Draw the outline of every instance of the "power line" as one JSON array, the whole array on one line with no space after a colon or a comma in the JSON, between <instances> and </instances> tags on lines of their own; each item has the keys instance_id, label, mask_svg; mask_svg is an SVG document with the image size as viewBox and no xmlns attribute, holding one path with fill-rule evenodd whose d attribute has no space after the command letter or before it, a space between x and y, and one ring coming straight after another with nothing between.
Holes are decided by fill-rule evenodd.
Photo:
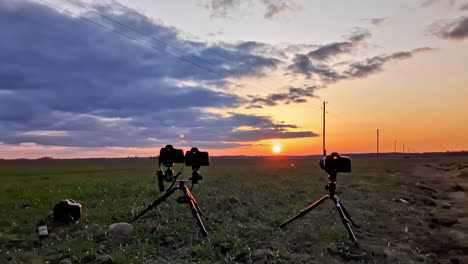
<instances>
[{"instance_id":1,"label":"power line","mask_svg":"<svg viewBox=\"0 0 468 264\"><path fill-rule=\"evenodd\" d=\"M149 47L153 49L174 57L185 62L193 65L200 68L225 78L227 78L227 76L212 70L208 68L188 60L161 49L157 47L130 36L122 32L96 22L80 15L58 6L44 0L38 0L48 5L73 15L89 22L96 25L115 33L132 40L141 44Z\"/></svg>"},{"instance_id":2,"label":"power line","mask_svg":"<svg viewBox=\"0 0 468 264\"><path fill-rule=\"evenodd\" d=\"M38 0L56 9L61 10L84 20L97 26L99 26L109 31L120 35L124 37L129 39L165 54L172 56L180 60L193 65L200 68L212 73L220 76L224 78L229 78L229 76L218 72L199 64L184 58L171 53L155 46L151 44L147 43L113 28L94 21L83 16L51 3L47 1L43 0ZM89 9L75 2L70 0L65 0L71 3L83 8L119 25L129 29L142 35L164 44L175 49L184 54L188 54L185 51L163 41L155 38L145 33L135 29L120 22L101 14L98 12ZM259 87L253 86L262 91L268 94L270 92L263 89ZM112 0L114 2L128 9L128 7L126 7L116 1ZM201 58L197 58L199 59L210 64L215 65ZM191 56L196 58L196 56L189 54Z\"/></svg>"},{"instance_id":3,"label":"power line","mask_svg":"<svg viewBox=\"0 0 468 264\"><path fill-rule=\"evenodd\" d=\"M115 23L121 26L131 30L151 39L158 42L168 46L182 53L182 54L186 54L206 63L213 66L217 67L219 66L215 64L208 61L204 59L191 54L177 47L166 42L156 38L146 33L140 31L134 28L122 23L99 12L92 10L81 4L75 2L71 0L64 0L82 8L97 15ZM121 4L115 1L114 1L122 6Z\"/></svg>"},{"instance_id":4,"label":"power line","mask_svg":"<svg viewBox=\"0 0 468 264\"><path fill-rule=\"evenodd\" d=\"M110 0L114 3L128 10L137 14L139 14L138 11L135 10L115 0ZM209 50L210 51L206 51L212 53L218 56L228 60L232 60L232 58L228 58L222 54L215 51Z\"/></svg>"},{"instance_id":5,"label":"power line","mask_svg":"<svg viewBox=\"0 0 468 264\"><path fill-rule=\"evenodd\" d=\"M125 27L130 29L145 36L162 43L171 47L185 54L187 54L193 57L213 66L219 68L219 65L214 64L198 56L198 57L191 54L189 54L183 50L168 43L153 37L126 25L104 15L100 13L90 9L82 5L80 5L71 0L65 0L81 7L91 12L98 14L98 15L118 24ZM110 0L114 3L128 10L137 14L139 14L138 12L126 6L115 0ZM218 52L209 50L208 52L215 54L227 60L232 62L232 57L231 59L226 57L219 53ZM261 88L258 88L262 91L266 93L270 93ZM222 70L228 73L227 71L221 68L221 70ZM275 76L270 76L270 78L273 77L275 78Z\"/></svg>"}]
</instances>

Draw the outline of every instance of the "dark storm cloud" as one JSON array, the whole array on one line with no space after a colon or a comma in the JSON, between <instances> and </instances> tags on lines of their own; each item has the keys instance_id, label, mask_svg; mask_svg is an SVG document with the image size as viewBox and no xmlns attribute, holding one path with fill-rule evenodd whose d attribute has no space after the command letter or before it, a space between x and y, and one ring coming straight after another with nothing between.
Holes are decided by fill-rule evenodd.
<instances>
[{"instance_id":1,"label":"dark storm cloud","mask_svg":"<svg viewBox=\"0 0 468 264\"><path fill-rule=\"evenodd\" d=\"M468 37L468 17L461 17L457 19L452 21L440 21L435 23L430 26L430 30L431 30L433 34L441 38L453 40L462 40Z\"/></svg>"},{"instance_id":2,"label":"dark storm cloud","mask_svg":"<svg viewBox=\"0 0 468 264\"><path fill-rule=\"evenodd\" d=\"M313 93L319 88L314 86L313 87L301 88L290 87L286 93L275 93L267 95L262 97L258 96L252 96L250 101L250 105L247 106L247 108L262 108L263 105L268 106L275 106L281 104L299 103L303 103L307 102L307 98L314 98L318 97Z\"/></svg>"},{"instance_id":3,"label":"dark storm cloud","mask_svg":"<svg viewBox=\"0 0 468 264\"><path fill-rule=\"evenodd\" d=\"M130 30L108 21L92 12L82 14L89 19L105 25L146 43L187 60L195 61L193 56L200 55L222 72L221 76L156 51L96 26L81 19L34 2L24 1L0 1L0 32L3 32L0 45L0 142L11 144L30 142L47 145L86 147L120 146L125 147L147 147L164 145L168 141L201 142L206 146L229 147L238 146L233 142L244 140L247 136L231 133L241 127L264 128L263 139L274 137L313 136L312 132L304 131L292 132L287 129L298 129L293 125L275 123L270 117L248 116L232 113L227 116L209 113L204 108L230 108L245 105L249 100L230 93L211 90L202 84L222 86L231 78L263 75L265 70L275 69L281 61L264 55L254 55L233 45L226 49L221 46L210 46L205 43L184 40L175 28L165 26L135 12L116 10L107 6L94 6L96 10L113 19L152 36L152 38L141 36ZM154 38L178 47L190 53L182 53ZM235 60L214 56L212 50L229 56ZM182 82L198 83L188 85Z\"/></svg>"}]
</instances>

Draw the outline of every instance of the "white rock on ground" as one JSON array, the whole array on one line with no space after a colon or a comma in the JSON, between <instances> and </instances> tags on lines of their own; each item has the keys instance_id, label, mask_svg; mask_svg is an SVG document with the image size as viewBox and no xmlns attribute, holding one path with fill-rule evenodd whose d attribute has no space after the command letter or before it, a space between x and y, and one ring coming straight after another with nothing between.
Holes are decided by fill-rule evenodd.
<instances>
[{"instance_id":1,"label":"white rock on ground","mask_svg":"<svg viewBox=\"0 0 468 264\"><path fill-rule=\"evenodd\" d=\"M124 222L120 223L115 223L110 225L109 228L109 233L114 236L120 238L129 238L134 232L134 226L131 224Z\"/></svg>"}]
</instances>

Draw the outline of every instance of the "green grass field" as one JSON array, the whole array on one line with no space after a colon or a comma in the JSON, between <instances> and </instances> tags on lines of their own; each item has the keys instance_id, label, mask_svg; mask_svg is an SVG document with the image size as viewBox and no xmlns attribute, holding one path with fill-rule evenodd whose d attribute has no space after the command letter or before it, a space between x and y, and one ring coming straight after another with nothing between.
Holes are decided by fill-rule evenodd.
<instances>
[{"instance_id":1,"label":"green grass field","mask_svg":"<svg viewBox=\"0 0 468 264\"><path fill-rule=\"evenodd\" d=\"M250 262L297 263L331 263L326 248L352 246L332 202L327 202L313 212L291 224L284 231L278 228L279 224L325 194L326 174L318 168L318 160L286 158L265 159L214 159L211 166L200 169L205 178L194 188L193 193L204 213L203 220L209 232L209 238L202 238L187 204L179 204L170 199L135 225L137 231L135 236L127 241L117 240L106 234L111 223L127 221L161 195L154 183L156 161L148 159L44 160L0 160L0 263L103 263L111 257L114 263L246 263ZM388 210L385 195L386 186L393 180L391 171L397 169L402 171L411 166L411 161L399 160L377 160L355 159L353 163L353 173L338 175L338 194L355 220L363 226L362 231L357 232L358 239ZM49 227L50 239L38 241L37 224L51 214L54 204L65 198L75 199L83 205L83 216L77 224L60 227ZM186 168L181 178L189 178L191 172L190 168Z\"/></svg>"}]
</instances>

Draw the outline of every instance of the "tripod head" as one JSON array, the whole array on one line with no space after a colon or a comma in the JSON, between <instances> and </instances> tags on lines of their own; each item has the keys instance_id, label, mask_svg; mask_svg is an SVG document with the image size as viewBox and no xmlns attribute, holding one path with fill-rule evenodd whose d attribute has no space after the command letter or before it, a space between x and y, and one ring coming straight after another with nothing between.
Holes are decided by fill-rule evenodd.
<instances>
[{"instance_id":1,"label":"tripod head","mask_svg":"<svg viewBox=\"0 0 468 264\"><path fill-rule=\"evenodd\" d=\"M337 172L333 172L328 174L329 183L325 186L325 189L329 191L329 193L330 197L334 197L336 190L336 184L337 176Z\"/></svg>"},{"instance_id":2,"label":"tripod head","mask_svg":"<svg viewBox=\"0 0 468 264\"><path fill-rule=\"evenodd\" d=\"M200 168L200 166L192 166L192 176L193 177L189 178L192 182L192 186L194 184L198 184L198 181L203 179L203 177L198 171Z\"/></svg>"},{"instance_id":3,"label":"tripod head","mask_svg":"<svg viewBox=\"0 0 468 264\"><path fill-rule=\"evenodd\" d=\"M173 169L174 163L160 163L158 168L157 173L158 186L160 191L164 191L165 190L164 181L169 182L174 182L181 173L180 171L178 174L174 175L174 171ZM163 172L163 167L167 168Z\"/></svg>"}]
</instances>

